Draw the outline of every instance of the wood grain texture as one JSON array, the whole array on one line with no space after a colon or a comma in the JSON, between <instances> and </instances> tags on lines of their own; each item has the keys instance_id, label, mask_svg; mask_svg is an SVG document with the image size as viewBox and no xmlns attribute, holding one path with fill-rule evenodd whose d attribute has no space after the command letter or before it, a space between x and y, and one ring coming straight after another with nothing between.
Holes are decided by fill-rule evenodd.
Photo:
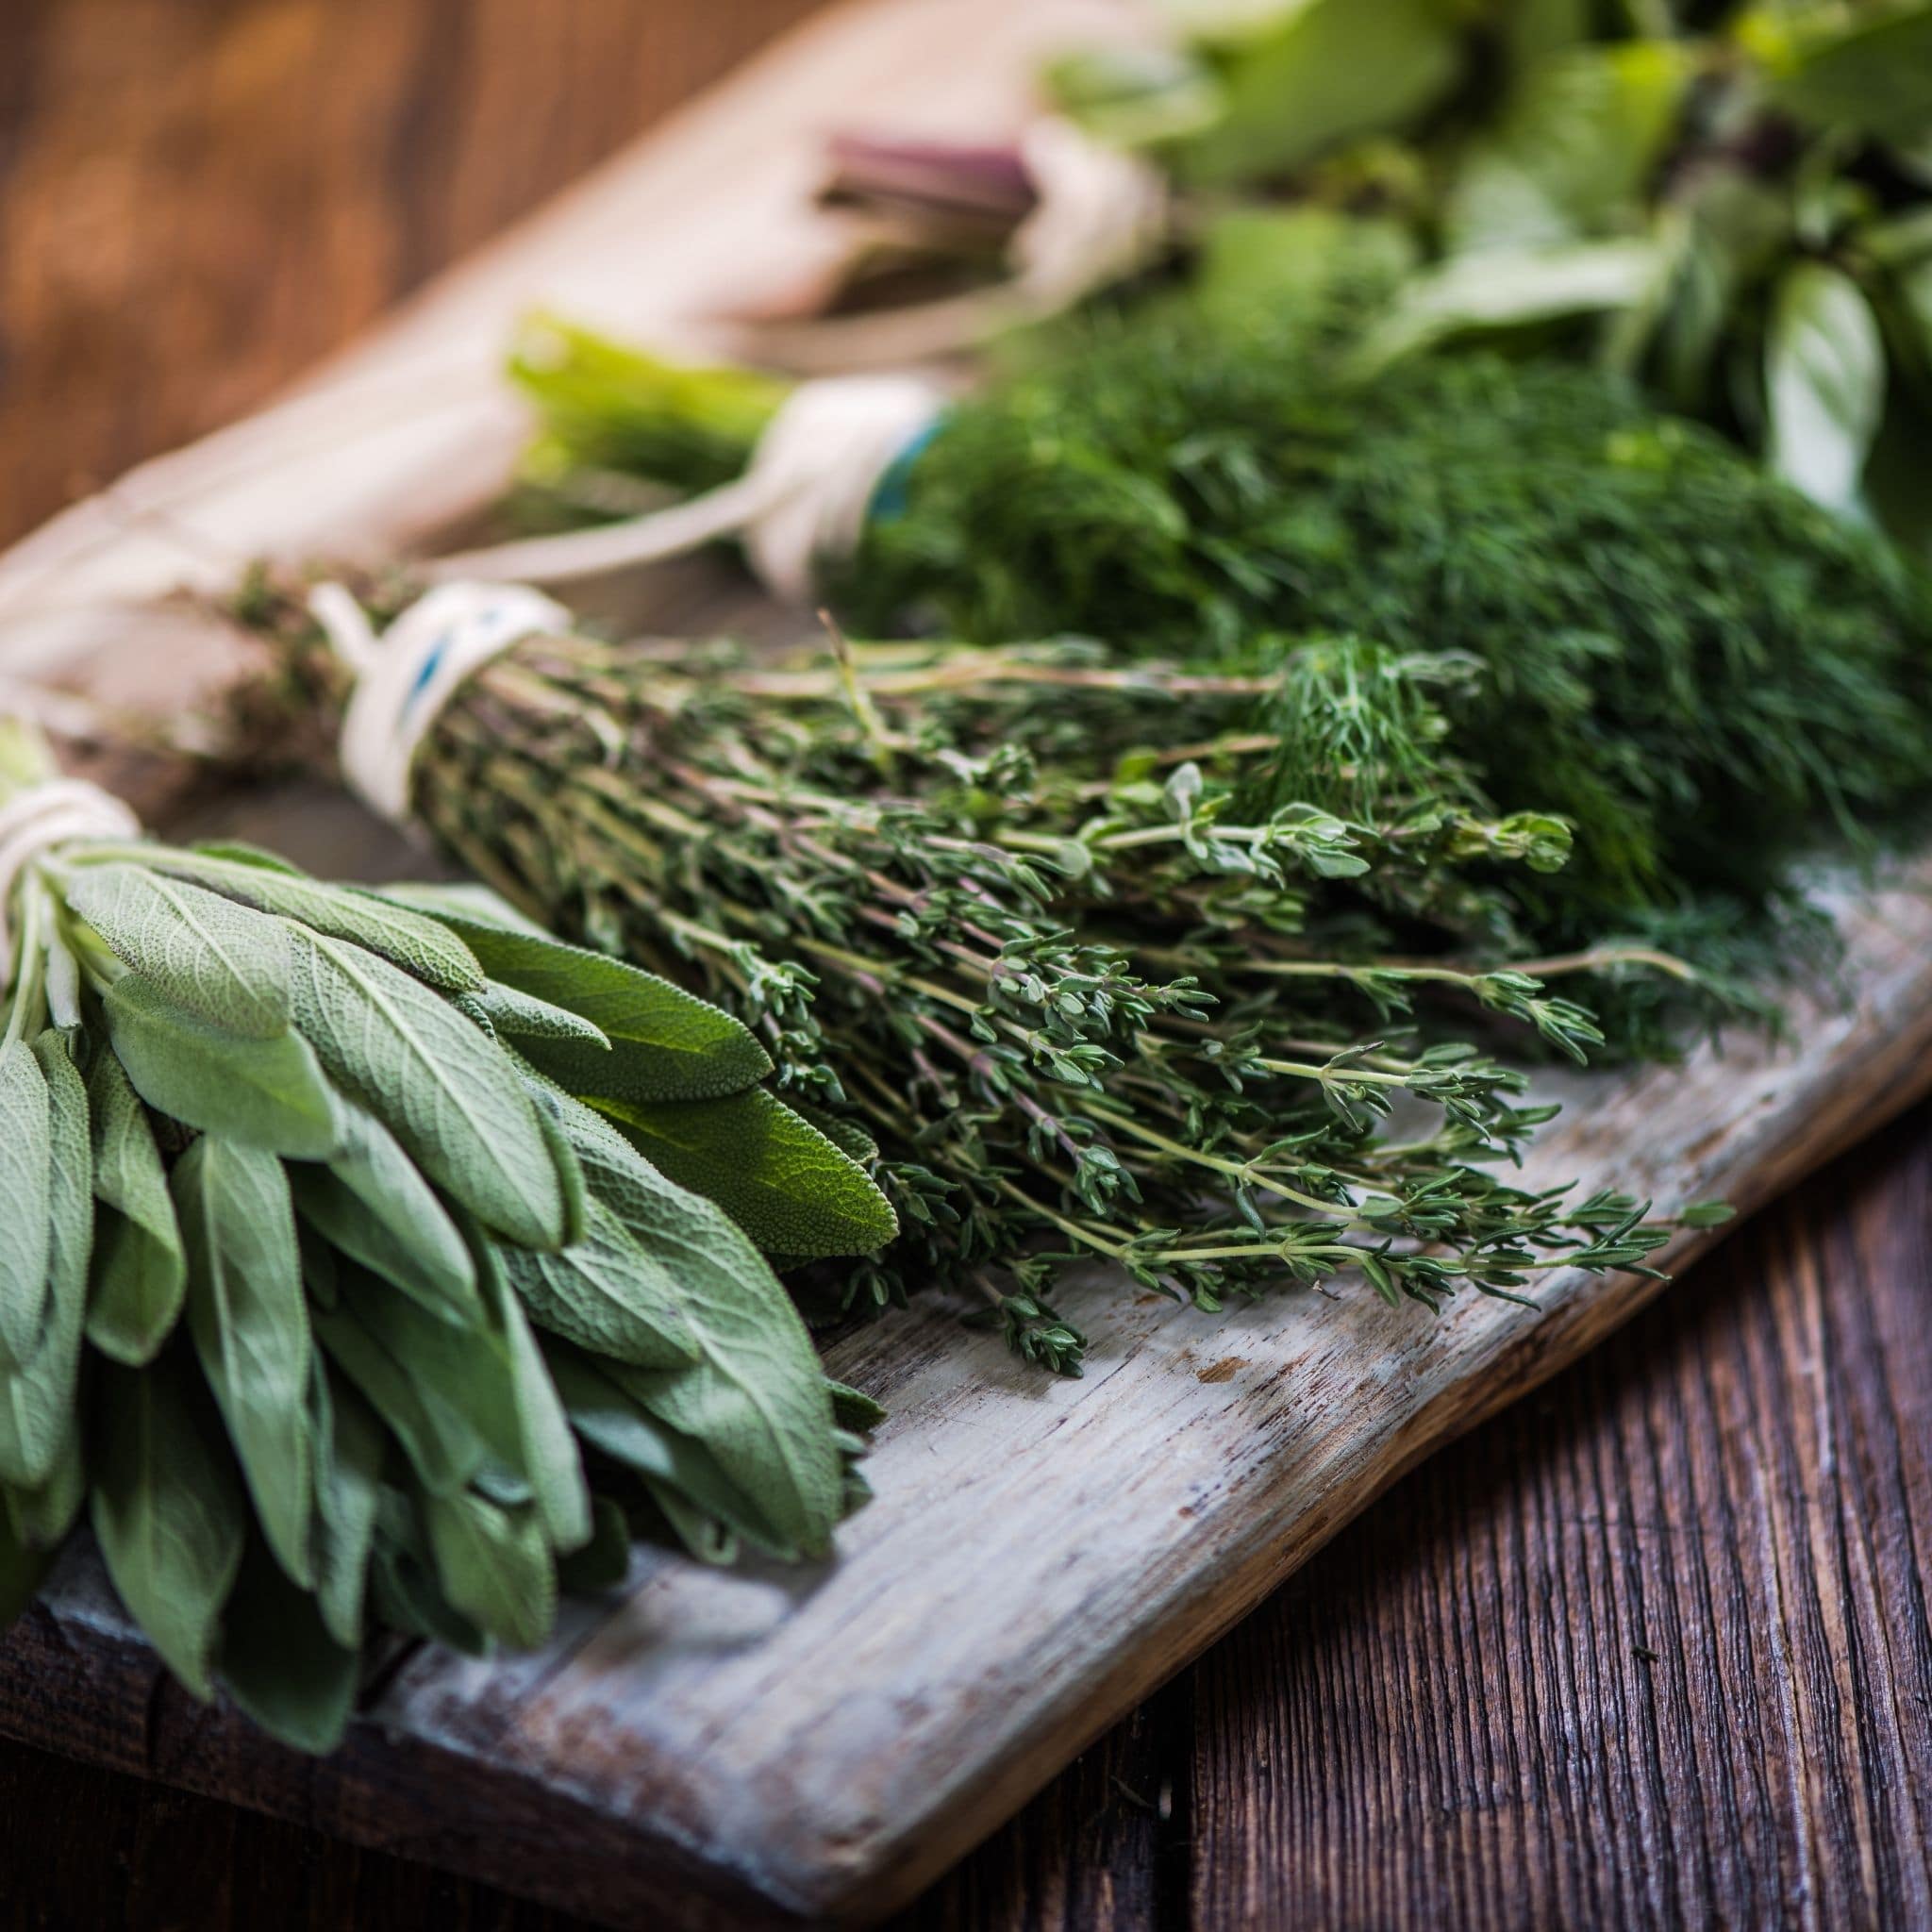
<instances>
[{"instance_id":1,"label":"wood grain texture","mask_svg":"<svg viewBox=\"0 0 1932 1932\"><path fill-rule=\"evenodd\" d=\"M1877 1525L1861 1547L1890 1582L1860 1598L1847 1588L1853 1557L1816 1532L1807 1498L1825 1495L1842 1463L1826 1429L1795 1430L1780 1405L1806 1389L1824 1327L1784 1312L1762 1345L1758 1381L1730 1379L1727 1409L1716 1384L1685 1386L1686 1425L1692 1420L1735 1457L1749 1439L1751 1469L1787 1499L1783 1511L1748 1519L1697 1459L1671 1452L1666 1435L1649 1477L1660 1508L1703 1545L1749 1520L1778 1561L1748 1570L1749 1587L1705 1600L1688 1566L1647 1563L1619 1524L1597 1541L1553 1533L1574 1499L1530 1408L1511 1460L1537 1463L1487 1520L1439 1503L1419 1515L1390 1514L1420 1481L1370 1520L1392 1524L1374 1561L1374 1602L1356 1614L1382 1633L1376 1649L1337 1648L1344 1630L1324 1565L1306 1574L1270 1617L1310 1605L1307 1620L1272 1637L1264 1621L1220 1656L1237 1657L1249 1635L1259 1647L1253 1683L1234 1669L1233 1689L1217 1693L1211 1666L1184 1677L1024 1813L1000 1848L977 1857L928 1906L925 1916L956 1924L1435 1923L1482 1911L1497 1925L1648 1913L1655 1922L1760 1923L1775 1917L1773 1885L1816 1924L1924 1916L1924 1872L1901 1853L1926 1787L1924 1738L1908 1720L1924 1709L1923 1620L1907 1616L1919 1574L1913 1526L1924 1526L1923 1474L1837 1507L1870 1504ZM1381 1336L1375 1311L1350 1304L1307 1311L1337 1332L1325 1343L1334 1355L1366 1345L1383 1374L1339 1387L1357 1406L1397 1387L1409 1418L1385 1433L1373 1455L1344 1459L1336 1503L1291 1535L1263 1512L1217 1574L1210 1601L1188 1601L1179 1569L1227 1529L1233 1497L1242 1509L1324 1447L1293 1434L1294 1390L1274 1371L1322 1367L1324 1337L1300 1357L1293 1338L1263 1318L1241 1327L1239 1349L1130 1310L1112 1329L1111 1353L1101 1362L1114 1394L1158 1407L1126 1409L1119 1434L1016 1383L938 1321L903 1328L879 1366L897 1383L908 1415L946 1423L926 1456L939 1452L954 1543L973 1541L974 1523L1011 1523L1017 1507L1037 1529L1031 1563L1005 1603L958 1583L960 1620L1034 1622L1059 1568L1124 1569L1084 1596L1055 1596L1060 1623L1026 1629L1028 1670L1008 1670L978 1699L1000 1751L1014 1749L1008 1770L952 1761L943 1728L916 1705L920 1650L882 1640L911 1704L875 1703L844 1736L808 1740L834 1755L864 1745L864 1724L914 1737L925 1757L895 1784L916 1783L924 1772L930 1786L896 1839L866 1816L867 1792L849 1788L830 1794L845 1809L820 1841L839 1840L846 1864L829 1882L881 1870L903 1890L977 1832L1142 1686L1185 1656L1430 1441L1432 1431L1477 1412L1592 1338L1629 1303L1604 1296L1565 1300L1557 1321L1468 1338L1476 1398L1430 1411L1429 1390L1399 1386L1418 1374L1412 1358ZM207 1717L156 1686L151 1668L99 1619L40 1630L9 1654L8 1724L65 1749L227 1792L352 1836L529 1883L560 1822L591 1859L623 1864L633 1829L673 1867L717 1830L717 1793L650 1790L615 1742L574 1771L573 1788L551 1809L519 1813L504 1782L542 1786L544 1753L596 1739L626 1644L668 1612L667 1591L643 1588L614 1630L578 1625L582 1655L565 1650L514 1675L514 1696L480 1698L465 1676L426 1660L391 1687L382 1713L416 1729L422 1742L396 1749L372 1725L343 1765L322 1772L264 1753L220 1717ZM1837 1113L1790 1069L1735 1062L1723 1071L1731 1147L1744 1146L1767 1189L1812 1158L1858 1117L1899 1103L1921 1075L1924 1057L1886 1031L1903 1013L1924 1011L1913 962L1924 955L1921 908L1899 908L1903 925L1874 940L1890 964L1870 1057L1853 1061L1857 1042L1835 1036ZM1708 1645L1728 1674L1705 1672L1674 1730L1658 1730L1637 1691L1645 1682L1604 1661L1603 1632L1632 1625L1632 1603L1690 1631L1721 1611L1728 1621ZM475 91L473 76L454 95L437 89L473 71L425 56L422 92L385 99L384 142L421 142L399 166L430 171L452 144L489 145L448 103ZM1047 1464L1073 1440L1092 1451L1095 1472L1057 1500L999 1491L984 1466L991 1448ZM1118 1680L1081 1676L1081 1622L1138 1610L1164 1634ZM1119 1502L1176 1507L1166 1541L1113 1550L1090 1536L1081 1512ZM417 1L385 11L385 28L430 34L440 17L445 50L453 18L495 20L506 49L553 9L439 8ZM1198 1463L1139 1480L1112 1480L1179 1439L1183 1418L1172 1397L1220 1407L1191 1411L1242 1424L1233 1445L1225 1435L1197 1440ZM170 31L185 14L249 36L275 13L298 18L301 8L104 8L117 26L164 16ZM27 9L38 74L74 64L72 20L99 5ZM1627 1481L1625 1430L1613 1404L1578 1420L1575 1452ZM1898 1391L1866 1391L1872 1438L1924 1441L1922 1414L1901 1409ZM1751 1869L1706 1852L1712 1877L1700 1892L1681 1875L1694 1864L1694 1846L1721 1844L1727 1817L1739 1820L1756 1860ZM662 1908L663 1869L638 1868L632 1892L591 1886L581 1903L622 1911L628 1899ZM1863 1283L1874 1296L1892 1296L1890 1333L1910 1338L1909 1301L1897 1255ZM867 1616L885 1598L867 1591L828 1602L823 1591L806 1608L872 1638ZM441 251L459 200L428 198L421 214L422 266ZM300 148L288 117L260 132L246 113L208 144L240 141L244 151L273 138ZM960 1410L941 1412L959 1383L989 1375L992 1400L966 1425ZM1502 1557L1483 1572L1484 1536L1556 1580L1526 1595L1527 1584ZM724 1705L667 1714L669 1731L700 1720L705 1736L735 1735ZM1633 1103L1659 1159L1674 1128L1655 1096ZM785 1804L783 1790L754 1791L728 1829L753 1827ZM140 450L111 445L112 414L78 420L112 454L99 460L95 477ZM1686 1795L1722 1788L1732 1792L1693 1832ZM613 85L625 70L585 70L558 92ZM1764 1649L1766 1607L1801 1607L1780 1625L1778 1645ZM182 344L179 394L192 393L200 343ZM1670 1766L1645 1765L1644 1725L1674 1753ZM205 157L203 204L235 171ZM1591 1613L1573 1625L1553 1622L1552 1593ZM1734 1751L1724 1740L1747 1708L1760 1729ZM1828 1241L1817 1249L1820 1307L1837 1260ZM1399 1700L1375 1668L1406 1664L1406 1692ZM759 1689L756 1669L727 1679L729 1697ZM69 1693L83 1683L96 1700L84 1724ZM1227 1380L1200 1382L1187 1374L1237 1361ZM949 1631L932 1648L955 1658L972 1649ZM192 139L157 141L150 158L194 148ZM1008 1707L1045 1695L1051 1707L1024 1720ZM538 1874L554 1896L570 1896L568 1874ZM444 1807L439 1817L421 1809L421 1789L432 1786ZM613 1805L608 1780L631 1775L626 1803ZM1775 1757L1773 1716L1797 1742ZM479 1823L478 1795L486 1787L500 1809ZM741 1875L774 1890L771 1862ZM901 1434L894 1468L906 1470L913 1438ZM635 21L672 9L611 9ZM507 273L493 286L491 303L509 299ZM1803 1131L1765 1139L1767 1121ZM1174 1502L1175 1479L1203 1491ZM1457 1628L1468 1631L1462 1649L1446 1646Z\"/></svg>"},{"instance_id":2,"label":"wood grain texture","mask_svg":"<svg viewBox=\"0 0 1932 1932\"><path fill-rule=\"evenodd\" d=\"M1787 1203L1702 1267L1632 1342L1604 1351L1457 1454L1434 1462L1195 1672L1191 1907L1204 1925L1923 1925L1932 1922L1932 1654L1922 1538L1932 1506L1932 1257L1925 1240L1932 1158L1922 1118Z\"/></svg>"}]
</instances>

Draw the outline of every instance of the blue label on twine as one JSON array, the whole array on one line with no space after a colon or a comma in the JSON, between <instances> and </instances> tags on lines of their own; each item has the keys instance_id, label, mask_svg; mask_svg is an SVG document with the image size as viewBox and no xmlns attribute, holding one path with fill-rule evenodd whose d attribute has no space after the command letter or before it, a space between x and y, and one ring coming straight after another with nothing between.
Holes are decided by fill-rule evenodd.
<instances>
[{"instance_id":1,"label":"blue label on twine","mask_svg":"<svg viewBox=\"0 0 1932 1932\"><path fill-rule=\"evenodd\" d=\"M904 515L909 507L909 474L918 458L925 449L941 427L942 418L935 417L909 439L882 475L874 491L867 512L867 522L875 524L891 522Z\"/></svg>"}]
</instances>

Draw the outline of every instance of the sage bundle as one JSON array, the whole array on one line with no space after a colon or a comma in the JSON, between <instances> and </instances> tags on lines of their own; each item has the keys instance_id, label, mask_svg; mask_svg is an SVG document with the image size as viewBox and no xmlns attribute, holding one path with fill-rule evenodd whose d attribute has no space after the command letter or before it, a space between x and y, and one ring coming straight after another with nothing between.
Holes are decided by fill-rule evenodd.
<instances>
[{"instance_id":1,"label":"sage bundle","mask_svg":"<svg viewBox=\"0 0 1932 1932\"><path fill-rule=\"evenodd\" d=\"M898 1213L899 1241L827 1284L845 1307L883 1305L933 1283L974 1296L1026 1357L1058 1370L1077 1368L1083 1339L1055 1311L1054 1282L1094 1262L1203 1307L1356 1269L1385 1297L1434 1306L1459 1285L1518 1296L1549 1266L1635 1267L1665 1236L1630 1199L1525 1191L1497 1174L1551 1109L1525 1100L1526 1074L1498 1056L1495 1028L1580 1059L1600 1039L1588 1014L1541 984L1561 972L1644 963L1601 954L1517 971L1491 963L1514 940L1513 881L1561 867L1569 838L1559 819L1485 812L1447 745L1438 697L1463 673L1345 638L1291 648L1253 675L1126 660L1097 646L841 645L825 661L760 668L720 647L599 641L554 614L475 669L416 735L407 793L414 815L476 877L593 947L689 980L752 1027L776 1064L780 1090L874 1174ZM280 647L280 675L254 698L291 717L355 708L350 668L293 596L260 581L242 614ZM407 607L376 646L403 686L460 625L493 626L491 587L449 585ZM671 1162L651 1120L613 1112L654 1161ZM1427 756L1383 763L1375 732L1405 733Z\"/></svg>"},{"instance_id":2,"label":"sage bundle","mask_svg":"<svg viewBox=\"0 0 1932 1932\"><path fill-rule=\"evenodd\" d=\"M330 1749L348 1718L372 1635L385 1629L479 1650L541 1642L561 1590L620 1580L634 1527L670 1536L708 1561L752 1548L787 1560L820 1556L860 1489L851 1466L871 1405L826 1383L801 1320L767 1264L723 1206L665 1177L609 1118L576 1097L579 1066L608 1060L641 1105L690 1109L693 1141L725 1136L709 1108L756 1112L767 1057L737 1021L637 969L558 943L474 891L331 887L252 848L150 843L124 807L92 786L58 778L40 741L15 725L0 733L0 1617L12 1620L84 1516L122 1600L180 1683L204 1699L220 1687L270 1732L307 1750ZM891 1227L882 1200L859 1244Z\"/></svg>"}]
</instances>

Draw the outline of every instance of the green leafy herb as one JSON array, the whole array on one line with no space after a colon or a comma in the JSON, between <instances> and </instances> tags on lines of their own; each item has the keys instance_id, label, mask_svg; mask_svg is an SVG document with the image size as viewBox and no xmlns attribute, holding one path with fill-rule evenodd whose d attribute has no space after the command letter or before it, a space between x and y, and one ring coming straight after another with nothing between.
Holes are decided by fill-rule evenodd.
<instances>
[{"instance_id":1,"label":"green leafy herb","mask_svg":"<svg viewBox=\"0 0 1932 1932\"><path fill-rule=\"evenodd\" d=\"M106 833L31 850L25 837L55 775L37 740L0 729L0 813L11 813L4 932L12 941L0 1017L0 1195L9 1236L0 1257L0 1608L15 1615L86 1505L120 1596L178 1679L201 1698L223 1689L254 1719L301 1749L332 1749L350 1718L367 1637L379 1622L475 1646L539 1643L550 1630L563 1559L599 1540L589 1575L621 1572L617 1529L632 1509L710 1561L736 1538L777 1553L820 1555L856 1494L847 1469L856 1445L785 1291L719 1200L680 1187L504 1041L630 1054L640 1089L661 1054L669 1089L737 1103L770 1063L737 1023L660 982L524 933L493 979L450 920L237 851L181 852ZM538 1331L549 1327L590 1372L652 1377L653 1400L687 1437L696 1487L666 1474L653 1492L600 1456L601 1506ZM891 1214L863 1176L816 1231L829 1244ZM713 1194L739 1191L742 1164L719 1163ZM509 983L521 965L543 982L541 993ZM721 1514L713 1468L733 1472Z\"/></svg>"}]
</instances>

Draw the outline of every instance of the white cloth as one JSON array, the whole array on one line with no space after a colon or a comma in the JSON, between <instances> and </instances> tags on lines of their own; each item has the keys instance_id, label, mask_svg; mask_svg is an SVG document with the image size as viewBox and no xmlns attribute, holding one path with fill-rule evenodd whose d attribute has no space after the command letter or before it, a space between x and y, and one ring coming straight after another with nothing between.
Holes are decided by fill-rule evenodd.
<instances>
[{"instance_id":1,"label":"white cloth","mask_svg":"<svg viewBox=\"0 0 1932 1932\"><path fill-rule=\"evenodd\" d=\"M13 895L23 874L48 851L70 842L120 841L140 837L140 821L125 802L88 781L59 776L25 790L0 809L0 989L13 984L15 965L11 918Z\"/></svg>"},{"instance_id":2,"label":"white cloth","mask_svg":"<svg viewBox=\"0 0 1932 1932\"><path fill-rule=\"evenodd\" d=\"M945 398L939 387L914 375L884 374L830 377L801 383L774 414L742 477L661 511L556 537L517 541L439 559L431 574L450 579L558 583L687 555L712 541L738 537L758 576L774 593L790 601L808 600L819 562L849 556L857 547L872 498L893 463L937 419Z\"/></svg>"},{"instance_id":3,"label":"white cloth","mask_svg":"<svg viewBox=\"0 0 1932 1932\"><path fill-rule=\"evenodd\" d=\"M378 639L355 597L341 584L319 584L308 598L311 611L356 678L340 736L340 762L348 786L379 814L400 824L409 820L412 766L424 737L462 683L494 658L531 636L569 631L571 615L560 604L524 585L447 581L426 593L395 619Z\"/></svg>"}]
</instances>

